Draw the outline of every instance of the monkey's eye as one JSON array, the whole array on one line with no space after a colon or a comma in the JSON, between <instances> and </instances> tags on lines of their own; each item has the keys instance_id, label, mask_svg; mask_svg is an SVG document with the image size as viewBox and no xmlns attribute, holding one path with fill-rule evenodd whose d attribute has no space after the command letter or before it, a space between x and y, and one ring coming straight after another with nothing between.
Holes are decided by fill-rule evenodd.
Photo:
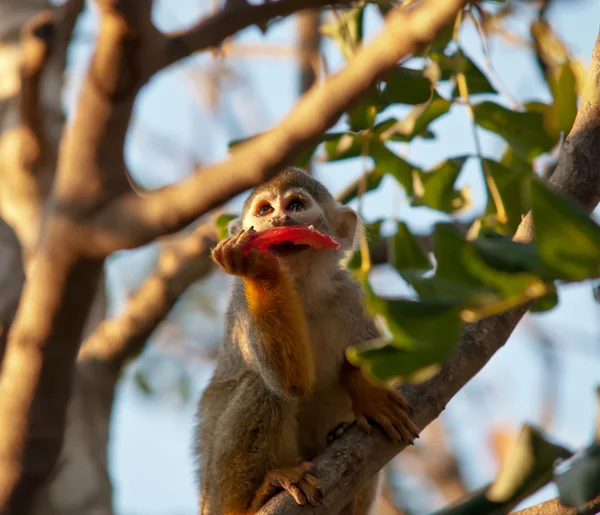
<instances>
[{"instance_id":1,"label":"monkey's eye","mask_svg":"<svg viewBox=\"0 0 600 515\"><path fill-rule=\"evenodd\" d=\"M287 210L292 211L299 211L304 209L305 207L305 201L300 198L295 198L297 199L293 199L289 204L288 203Z\"/></svg>"},{"instance_id":2,"label":"monkey's eye","mask_svg":"<svg viewBox=\"0 0 600 515\"><path fill-rule=\"evenodd\" d=\"M268 214L272 212L273 210L272 206L268 204L264 204L257 210L257 214L260 216L263 216Z\"/></svg>"}]
</instances>

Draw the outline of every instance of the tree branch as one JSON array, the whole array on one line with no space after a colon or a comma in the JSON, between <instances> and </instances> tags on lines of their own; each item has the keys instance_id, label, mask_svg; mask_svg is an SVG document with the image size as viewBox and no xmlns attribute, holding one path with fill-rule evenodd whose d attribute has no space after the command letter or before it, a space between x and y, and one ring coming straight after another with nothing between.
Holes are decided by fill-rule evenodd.
<instances>
[{"instance_id":1,"label":"tree branch","mask_svg":"<svg viewBox=\"0 0 600 515\"><path fill-rule=\"evenodd\" d=\"M375 429L370 436L362 434L355 425L330 446L315 461L316 473L320 480L325 497L321 507L298 506L287 493L278 494L260 511L260 515L323 515L337 512L350 501L360 487L389 461L402 450L404 446L392 444L379 429ZM414 421L421 430L439 416L453 396L470 381L505 343L521 318L528 311L528 306L520 306L515 309L500 315L485 319L467 327L455 350L436 376L419 385L407 385L401 389L414 409ZM596 42L589 71L586 91L582 98L574 125L562 148L557 169L548 184L555 190L565 193L578 202L590 213L600 200L600 74L600 36ZM533 241L532 219L530 213L520 225L515 236L518 241Z\"/></svg>"},{"instance_id":2,"label":"tree branch","mask_svg":"<svg viewBox=\"0 0 600 515\"><path fill-rule=\"evenodd\" d=\"M55 9L42 11L25 24L21 31L21 48L22 58L20 91L14 106L18 113L18 125L5 131L0 139L0 177L2 181L0 192L0 214L14 230L18 237L24 253L24 263L28 262L39 240L42 212L56 164L57 136L64 121L60 107L60 98L67 47L78 15L83 7L83 0L68 0L64 5ZM41 86L43 81L47 93L44 99Z\"/></svg>"},{"instance_id":3,"label":"tree branch","mask_svg":"<svg viewBox=\"0 0 600 515\"><path fill-rule=\"evenodd\" d=\"M23 250L25 264L37 243L43 206L43 194L38 172L47 143L43 127L43 113L40 96L40 80L49 55L52 27L51 18L48 12L44 12L25 24L21 32L21 43L22 61L20 77L21 87L15 107L18 112L19 122L16 127L6 130L0 139L0 177L2 181L0 192L0 214L16 233Z\"/></svg>"},{"instance_id":4,"label":"tree branch","mask_svg":"<svg viewBox=\"0 0 600 515\"><path fill-rule=\"evenodd\" d=\"M555 498L550 500L513 513L513 515L594 515L598 513L598 509L600 509L600 497L598 497L580 510L562 505L559 498Z\"/></svg>"},{"instance_id":5,"label":"tree branch","mask_svg":"<svg viewBox=\"0 0 600 515\"><path fill-rule=\"evenodd\" d=\"M166 42L166 57L161 67L168 66L196 52L219 46L224 40L239 31L253 25L261 25L276 17L285 17L305 9L317 9L335 5L350 4L352 0L289 0L267 1L258 5L253 5L244 0L232 6L231 3L219 12L204 19L188 30L167 35Z\"/></svg>"},{"instance_id":6,"label":"tree branch","mask_svg":"<svg viewBox=\"0 0 600 515\"><path fill-rule=\"evenodd\" d=\"M314 84L316 80L319 66L321 39L320 27L321 13L319 10L308 10L299 13L297 17L298 37L299 39L298 43L300 54L300 72L299 91L301 95L310 89Z\"/></svg>"},{"instance_id":7,"label":"tree branch","mask_svg":"<svg viewBox=\"0 0 600 515\"><path fill-rule=\"evenodd\" d=\"M200 170L182 182L153 191L142 198L131 193L120 199L101 214L96 221L101 227L109 226L115 218L121 220L121 230L130 233L120 235L121 239L108 244L136 246L186 226L201 215L243 192L265 181L290 162L338 120L343 113L387 71L395 66L398 61L413 52L419 45L432 39L440 28L450 22L465 0L426 0L412 10L393 9L388 16L384 30L370 45L362 48L346 68L303 96L297 105L278 127L236 147L228 161Z\"/></svg>"},{"instance_id":8,"label":"tree branch","mask_svg":"<svg viewBox=\"0 0 600 515\"><path fill-rule=\"evenodd\" d=\"M147 339L172 308L182 293L194 282L206 276L213 268L214 263L210 257L210 250L217 240L216 229L210 224L200 226L188 234L180 234L165 242L165 248L161 253L156 271L146 279L133 297L128 301L124 312L116 318L104 320L97 328L83 343L78 356L79 362L94 359L103 361L118 374L125 362L141 352Z\"/></svg>"}]
</instances>

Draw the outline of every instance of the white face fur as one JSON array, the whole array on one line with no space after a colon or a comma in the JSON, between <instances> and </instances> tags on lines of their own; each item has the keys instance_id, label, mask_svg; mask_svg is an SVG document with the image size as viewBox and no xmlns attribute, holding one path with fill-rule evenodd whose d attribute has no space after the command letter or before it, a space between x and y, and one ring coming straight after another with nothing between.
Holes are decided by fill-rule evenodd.
<instances>
[{"instance_id":1,"label":"white face fur","mask_svg":"<svg viewBox=\"0 0 600 515\"><path fill-rule=\"evenodd\" d=\"M257 232L284 225L312 225L321 232L332 236L340 241L343 251L354 250L359 241L362 228L362 223L355 211L348 207L337 204L326 211L308 192L301 188L292 188L283 192L267 191L254 198L243 219L239 218L231 221L228 228L230 237L236 234L242 229L246 230L253 226Z\"/></svg>"}]
</instances>

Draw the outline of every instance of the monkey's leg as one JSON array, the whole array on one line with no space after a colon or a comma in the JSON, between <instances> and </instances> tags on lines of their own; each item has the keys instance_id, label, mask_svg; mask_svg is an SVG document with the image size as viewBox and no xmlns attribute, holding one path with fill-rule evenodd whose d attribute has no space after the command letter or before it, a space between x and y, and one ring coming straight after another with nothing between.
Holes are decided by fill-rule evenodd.
<instances>
[{"instance_id":1,"label":"monkey's leg","mask_svg":"<svg viewBox=\"0 0 600 515\"><path fill-rule=\"evenodd\" d=\"M221 515L249 515L256 512L268 499L280 490L287 490L298 499L302 500L301 494L309 500L315 499L318 482L309 474L307 465L297 465L299 457L296 414L298 401L284 400L272 394L260 377L253 373L248 373L238 380L235 391L214 427L214 442L211 454L213 466L211 484L215 485L214 491L210 494L219 508L213 513Z\"/></svg>"}]
</instances>

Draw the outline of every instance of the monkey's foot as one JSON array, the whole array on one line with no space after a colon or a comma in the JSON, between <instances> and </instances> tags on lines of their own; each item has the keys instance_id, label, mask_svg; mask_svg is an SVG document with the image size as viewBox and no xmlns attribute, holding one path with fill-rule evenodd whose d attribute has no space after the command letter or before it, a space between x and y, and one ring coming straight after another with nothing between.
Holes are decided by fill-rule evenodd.
<instances>
[{"instance_id":1,"label":"monkey's foot","mask_svg":"<svg viewBox=\"0 0 600 515\"><path fill-rule=\"evenodd\" d=\"M412 409L402 395L394 389L383 386L376 386L365 382L361 390L352 392L353 411L358 425L364 432L371 433L371 427L367 419L374 420L395 443L412 444L415 438L418 438L419 433L418 429L410 417Z\"/></svg>"},{"instance_id":2,"label":"monkey's foot","mask_svg":"<svg viewBox=\"0 0 600 515\"><path fill-rule=\"evenodd\" d=\"M261 507L272 497L277 493L282 490L288 491L299 505L311 504L313 506L319 506L323 497L320 487L319 481L315 476L310 473L314 467L312 463L308 462L304 462L296 466L278 469L268 472L261 486L258 490L255 498L252 504L252 508L257 510Z\"/></svg>"},{"instance_id":3,"label":"monkey's foot","mask_svg":"<svg viewBox=\"0 0 600 515\"><path fill-rule=\"evenodd\" d=\"M353 422L342 421L332 430L328 433L327 438L327 443L330 444L342 436L349 428L353 423Z\"/></svg>"}]
</instances>

